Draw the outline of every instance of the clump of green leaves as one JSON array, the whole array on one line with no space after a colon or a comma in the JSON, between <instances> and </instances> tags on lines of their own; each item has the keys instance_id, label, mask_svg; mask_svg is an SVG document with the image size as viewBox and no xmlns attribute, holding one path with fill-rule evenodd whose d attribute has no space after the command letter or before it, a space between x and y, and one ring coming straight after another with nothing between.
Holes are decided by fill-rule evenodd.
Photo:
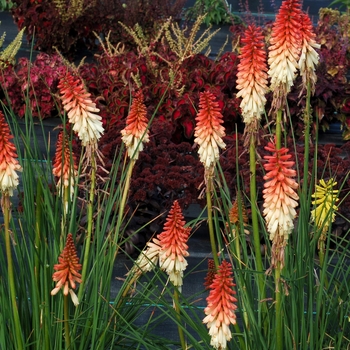
<instances>
[{"instance_id":1,"label":"clump of green leaves","mask_svg":"<svg viewBox=\"0 0 350 350\"><path fill-rule=\"evenodd\" d=\"M4 11L9 10L14 6L13 2L10 0L0 0L0 11Z\"/></svg>"},{"instance_id":2,"label":"clump of green leaves","mask_svg":"<svg viewBox=\"0 0 350 350\"><path fill-rule=\"evenodd\" d=\"M190 8L186 11L186 18L190 20L194 20L200 16L204 16L203 22L207 25L212 24L217 24L232 23L233 15L229 12L229 7L226 0L196 0L194 6Z\"/></svg>"}]
</instances>

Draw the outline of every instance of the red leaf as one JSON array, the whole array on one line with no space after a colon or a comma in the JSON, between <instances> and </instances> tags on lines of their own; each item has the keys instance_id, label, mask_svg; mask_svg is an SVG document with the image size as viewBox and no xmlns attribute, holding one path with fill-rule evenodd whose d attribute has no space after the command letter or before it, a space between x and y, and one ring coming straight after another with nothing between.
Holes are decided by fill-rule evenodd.
<instances>
[{"instance_id":1,"label":"red leaf","mask_svg":"<svg viewBox=\"0 0 350 350\"><path fill-rule=\"evenodd\" d=\"M186 120L183 120L181 124L182 124L186 138L190 139L192 137L194 130L194 126L195 128L193 121L189 119L184 119Z\"/></svg>"}]
</instances>

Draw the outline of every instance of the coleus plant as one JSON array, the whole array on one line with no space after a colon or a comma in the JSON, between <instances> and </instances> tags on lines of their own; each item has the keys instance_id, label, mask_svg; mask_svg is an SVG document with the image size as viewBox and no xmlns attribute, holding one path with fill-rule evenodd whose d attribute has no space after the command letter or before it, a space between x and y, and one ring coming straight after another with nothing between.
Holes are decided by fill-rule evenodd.
<instances>
[{"instance_id":1,"label":"coleus plant","mask_svg":"<svg viewBox=\"0 0 350 350\"><path fill-rule=\"evenodd\" d=\"M11 65L2 70L0 78L2 89L2 93L1 98L5 104L9 104L13 110L20 118L24 117L27 107L30 111L32 116L44 119L52 116L57 115L57 102L56 96L59 73L67 69L61 58L58 54L49 55L41 52L32 63L26 58L20 58L15 66Z\"/></svg>"},{"instance_id":2,"label":"coleus plant","mask_svg":"<svg viewBox=\"0 0 350 350\"><path fill-rule=\"evenodd\" d=\"M122 42L131 44L132 40L122 28L119 22L131 27L140 22L150 36L153 33L157 24L167 18L171 17L178 21L181 17L181 13L186 0L163 0L143 1L141 5L139 0L130 0L126 2L122 0L111 0L107 1L85 0L70 1L60 0L13 0L14 7L10 10L19 29L25 28L28 41L34 41L34 48L44 52L51 53L57 50L70 59L74 59L76 55L87 49L96 51L98 44L96 36L106 37L110 31L110 40L115 44Z\"/></svg>"},{"instance_id":3,"label":"coleus plant","mask_svg":"<svg viewBox=\"0 0 350 350\"><path fill-rule=\"evenodd\" d=\"M209 90L215 92L221 102L226 126L229 130L234 131L234 125L239 119L239 110L238 101L235 97L235 77L237 56L233 53L226 53L214 62L201 53L183 61L177 73L181 83L181 91L176 87L169 87L169 76L171 72L171 66L163 61L173 62L173 53L169 50L166 56L162 53L164 59L159 59L156 53L151 58L157 68L150 68L147 63L146 58L131 52L112 57L104 53L96 58L96 62L81 66L81 74L86 82L88 88L98 101L98 106L101 110L101 115L106 125L110 126L119 124L126 116L130 100L131 91L136 88L135 76L141 84L145 98L151 112L157 110L156 118L169 121L174 125L173 140L178 142L192 138L195 124L196 108L199 98L199 93L204 90ZM160 100L164 101L158 106Z\"/></svg>"}]
</instances>

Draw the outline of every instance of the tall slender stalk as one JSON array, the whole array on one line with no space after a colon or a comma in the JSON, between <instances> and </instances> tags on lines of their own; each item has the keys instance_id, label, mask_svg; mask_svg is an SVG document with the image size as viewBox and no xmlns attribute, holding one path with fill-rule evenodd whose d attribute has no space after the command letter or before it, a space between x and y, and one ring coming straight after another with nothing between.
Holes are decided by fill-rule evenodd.
<instances>
[{"instance_id":1,"label":"tall slender stalk","mask_svg":"<svg viewBox=\"0 0 350 350\"><path fill-rule=\"evenodd\" d=\"M78 299L81 300L84 291L84 287L86 282L86 277L88 265L92 234L93 222L93 213L95 193L96 177L96 157L94 153L92 153L91 158L91 171L90 180L91 178L89 198L87 206L87 227L84 256L82 262L82 282L80 285L78 295Z\"/></svg>"},{"instance_id":2,"label":"tall slender stalk","mask_svg":"<svg viewBox=\"0 0 350 350\"><path fill-rule=\"evenodd\" d=\"M124 211L128 197L133 168L134 168L136 161L135 159L131 159L127 172L121 200L119 204L119 208L118 213L117 222L115 231L117 235L120 230L124 215Z\"/></svg>"},{"instance_id":3,"label":"tall slender stalk","mask_svg":"<svg viewBox=\"0 0 350 350\"><path fill-rule=\"evenodd\" d=\"M206 196L207 206L208 224L210 241L213 258L216 270L218 268L219 264L218 254L216 246L216 241L215 237L213 221L212 208L212 183L213 179L212 178L213 174L212 174L214 169L213 168L208 170L204 170L207 172L206 177Z\"/></svg>"},{"instance_id":4,"label":"tall slender stalk","mask_svg":"<svg viewBox=\"0 0 350 350\"><path fill-rule=\"evenodd\" d=\"M260 247L260 235L258 217L257 199L256 178L256 158L255 139L255 135L252 134L250 140L250 190L251 210L251 214L253 233L254 248L255 256L255 260L257 271L262 272L263 268L262 257ZM264 278L260 273L258 278L259 284L260 293L264 292Z\"/></svg>"},{"instance_id":5,"label":"tall slender stalk","mask_svg":"<svg viewBox=\"0 0 350 350\"><path fill-rule=\"evenodd\" d=\"M281 267L280 262L278 262L275 271L275 300L276 322L276 350L283 350L283 335L282 318L281 283L280 279L281 273ZM282 109L278 109L276 117L276 148L277 150L281 148L282 121Z\"/></svg>"},{"instance_id":6,"label":"tall slender stalk","mask_svg":"<svg viewBox=\"0 0 350 350\"><path fill-rule=\"evenodd\" d=\"M265 278L263 273L264 269L261 252L260 232L259 227L258 216L257 199L256 176L256 141L255 136L252 132L250 139L250 147L249 151L250 161L250 190L251 212L253 235L254 248L256 269L258 273L257 278L258 282L259 296L260 300L266 300ZM258 304L261 305L261 313L263 321L263 325L264 333L268 332L267 307L266 303L264 302Z\"/></svg>"},{"instance_id":7,"label":"tall slender stalk","mask_svg":"<svg viewBox=\"0 0 350 350\"><path fill-rule=\"evenodd\" d=\"M302 194L305 201L307 198L308 186L308 180L309 152L310 134L311 112L311 106L310 102L311 98L311 86L309 81L307 85L306 98L306 105L304 113L305 134L304 143L304 158L303 179Z\"/></svg>"},{"instance_id":8,"label":"tall slender stalk","mask_svg":"<svg viewBox=\"0 0 350 350\"><path fill-rule=\"evenodd\" d=\"M281 273L280 262L278 262L278 265L275 270L275 299L276 321L276 349L279 350L283 350L283 337L282 316L282 304L281 283L280 281L281 277Z\"/></svg>"},{"instance_id":9,"label":"tall slender stalk","mask_svg":"<svg viewBox=\"0 0 350 350\"><path fill-rule=\"evenodd\" d=\"M178 323L178 330L181 346L183 350L186 350L187 348L183 330L180 325L182 323L181 318L181 311L179 301L179 292L178 287L175 287L174 292L174 303L176 314L177 319Z\"/></svg>"},{"instance_id":10,"label":"tall slender stalk","mask_svg":"<svg viewBox=\"0 0 350 350\"><path fill-rule=\"evenodd\" d=\"M65 346L67 350L72 348L71 347L70 329L69 326L69 295L64 295L64 320L65 338Z\"/></svg>"},{"instance_id":11,"label":"tall slender stalk","mask_svg":"<svg viewBox=\"0 0 350 350\"><path fill-rule=\"evenodd\" d=\"M10 300L13 314L14 328L14 335L16 346L16 350L20 350L24 349L24 344L22 336L21 326L20 321L16 299L16 292L14 274L13 262L11 249L10 232L9 226L10 218L10 212L11 204L9 194L5 192L2 197L2 208L4 216L4 225L5 245L7 260L8 279L10 294Z\"/></svg>"}]
</instances>

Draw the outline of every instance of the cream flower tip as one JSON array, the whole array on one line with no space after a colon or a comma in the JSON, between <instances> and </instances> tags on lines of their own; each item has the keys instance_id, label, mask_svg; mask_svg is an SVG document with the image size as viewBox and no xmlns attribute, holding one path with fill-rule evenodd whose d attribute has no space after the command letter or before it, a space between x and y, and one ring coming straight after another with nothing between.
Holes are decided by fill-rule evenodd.
<instances>
[{"instance_id":1,"label":"cream flower tip","mask_svg":"<svg viewBox=\"0 0 350 350\"><path fill-rule=\"evenodd\" d=\"M302 16L301 5L299 1L288 0L283 2L276 17L276 20L273 26L270 41L268 64L270 68L267 72L271 79L271 90L279 89L282 86L285 92L288 93L293 83L298 66L298 62L301 50L302 38L300 33L301 31L301 22Z\"/></svg>"},{"instance_id":2,"label":"cream flower tip","mask_svg":"<svg viewBox=\"0 0 350 350\"><path fill-rule=\"evenodd\" d=\"M219 148L225 148L226 146L222 139L225 135L225 128L221 125L223 122L223 117L220 111L219 104L215 99L215 95L207 91L200 94L200 100L199 104L200 108L196 118L196 125L194 134L195 142L199 147L198 152L200 156L200 160L206 168L212 167L219 159Z\"/></svg>"},{"instance_id":3,"label":"cream flower tip","mask_svg":"<svg viewBox=\"0 0 350 350\"><path fill-rule=\"evenodd\" d=\"M126 126L121 132L122 136L122 140L127 148L128 156L134 159L138 159L140 153L143 149L143 144L149 142L149 135L147 113L147 109L144 103L144 98L141 90L136 93L130 108L130 111L126 120Z\"/></svg>"},{"instance_id":4,"label":"cream flower tip","mask_svg":"<svg viewBox=\"0 0 350 350\"><path fill-rule=\"evenodd\" d=\"M23 170L16 158L17 156L16 149L14 145L11 141L13 137L10 132L10 129L8 125L2 112L0 112L0 191L6 193L11 196L13 195L13 192L17 187L19 183L19 177L17 173Z\"/></svg>"},{"instance_id":5,"label":"cream flower tip","mask_svg":"<svg viewBox=\"0 0 350 350\"><path fill-rule=\"evenodd\" d=\"M179 287L183 285L183 274L188 264L185 257L189 256L187 243L190 231L190 228L184 227L185 223L181 209L177 201L175 200L164 225L163 232L158 237L160 247L159 258L159 264L161 269L165 271L169 276L170 281L176 286Z\"/></svg>"},{"instance_id":6,"label":"cream flower tip","mask_svg":"<svg viewBox=\"0 0 350 350\"><path fill-rule=\"evenodd\" d=\"M238 67L237 81L236 82L238 91L237 96L242 98L240 105L244 123L249 124L256 120L260 120L262 113L264 113L264 109L266 101L265 95L268 91L267 84L267 76L266 53L264 49L263 35L260 27L252 26L248 26L242 41L244 44L241 51L243 53L239 56L240 60Z\"/></svg>"},{"instance_id":7,"label":"cream flower tip","mask_svg":"<svg viewBox=\"0 0 350 350\"><path fill-rule=\"evenodd\" d=\"M61 78L60 84L58 86L60 90L62 102L70 123L73 124L73 130L77 133L79 138L82 142L83 146L86 146L90 144L96 144L102 135L104 131L100 115L94 114L100 112L91 98L91 94L86 91L84 85L79 77L74 77L69 71L65 76Z\"/></svg>"},{"instance_id":8,"label":"cream flower tip","mask_svg":"<svg viewBox=\"0 0 350 350\"><path fill-rule=\"evenodd\" d=\"M226 349L227 342L231 340L232 336L229 326L236 324L236 316L234 312L238 307L234 304L238 300L234 297L235 291L231 288L234 286L232 268L230 263L223 261L219 267L210 286L210 293L207 299L207 306L204 310L205 316L202 322L207 324L211 338L211 345L217 349Z\"/></svg>"},{"instance_id":9,"label":"cream flower tip","mask_svg":"<svg viewBox=\"0 0 350 350\"><path fill-rule=\"evenodd\" d=\"M263 207L264 207L263 213L271 240L274 241L276 235L282 236L285 241L294 228L294 220L297 214L295 209L298 205L297 201L299 198L295 190L299 187L293 178L296 174L295 170L289 168L295 164L290 159L287 148L276 149L274 143L269 143L265 149L273 153L273 156L267 156L263 157L269 162L264 165L265 170L268 171L264 177L265 180L269 180L264 185L263 195L264 201Z\"/></svg>"},{"instance_id":10,"label":"cream flower tip","mask_svg":"<svg viewBox=\"0 0 350 350\"><path fill-rule=\"evenodd\" d=\"M79 304L79 300L77 296L72 289L69 289L69 291L72 301L74 305L74 306L78 306Z\"/></svg>"}]
</instances>

